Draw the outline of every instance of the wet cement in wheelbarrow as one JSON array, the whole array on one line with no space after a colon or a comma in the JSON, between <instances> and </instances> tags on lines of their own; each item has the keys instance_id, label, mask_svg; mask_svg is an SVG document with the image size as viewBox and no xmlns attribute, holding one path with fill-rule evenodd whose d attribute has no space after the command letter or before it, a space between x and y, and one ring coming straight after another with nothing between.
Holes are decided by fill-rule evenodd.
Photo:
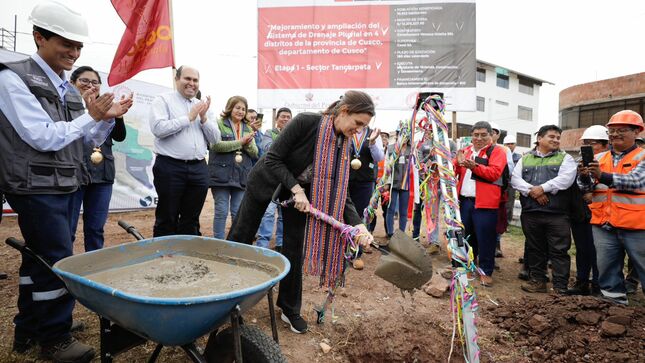
<instances>
[{"instance_id":1,"label":"wet cement in wheelbarrow","mask_svg":"<svg viewBox=\"0 0 645 363\"><path fill-rule=\"evenodd\" d=\"M267 281L277 275L277 271L272 271L267 266L255 265L249 262L244 263L237 259L233 261L206 259L191 256L175 255L167 255L141 263L102 271L85 276L89 279L106 285L124 292L142 296L165 298L194 297L221 294L252 287Z\"/></svg>"}]
</instances>

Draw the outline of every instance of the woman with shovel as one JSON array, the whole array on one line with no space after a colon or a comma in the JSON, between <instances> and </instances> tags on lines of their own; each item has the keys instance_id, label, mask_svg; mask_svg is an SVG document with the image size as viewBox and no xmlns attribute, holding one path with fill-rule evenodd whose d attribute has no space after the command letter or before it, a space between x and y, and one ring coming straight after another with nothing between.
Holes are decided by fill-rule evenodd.
<instances>
[{"instance_id":1,"label":"woman with shovel","mask_svg":"<svg viewBox=\"0 0 645 363\"><path fill-rule=\"evenodd\" d=\"M341 275L344 264L343 237L330 226L308 214L311 206L336 219L361 230L356 242L365 247L373 241L347 193L347 187L350 163L350 138L368 125L375 113L372 99L365 93L357 91L347 91L341 99L333 103L322 113L300 113L288 124L271 146L269 152L260 159L249 174L247 191L228 235L228 240L251 244L254 238L264 212L278 186L282 184L281 201L293 197L295 208L283 208L284 237L282 253L290 260L291 269L280 284L277 304L282 310L282 320L290 325L292 332L303 333L307 330L307 323L301 316L303 259L305 272L320 276L322 285L332 286Z\"/></svg>"}]
</instances>

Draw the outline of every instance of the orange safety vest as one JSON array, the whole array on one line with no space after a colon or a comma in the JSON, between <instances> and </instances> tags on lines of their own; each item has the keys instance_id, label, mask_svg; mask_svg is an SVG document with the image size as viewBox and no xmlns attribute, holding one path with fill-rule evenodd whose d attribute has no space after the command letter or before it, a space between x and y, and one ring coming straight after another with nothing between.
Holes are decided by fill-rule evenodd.
<instances>
[{"instance_id":1,"label":"orange safety vest","mask_svg":"<svg viewBox=\"0 0 645 363\"><path fill-rule=\"evenodd\" d=\"M603 184L597 184L593 192L592 202L589 206L592 213L592 217L590 223L596 225L601 225L608 223L613 227L632 230L645 230L645 219L642 214L645 213L645 189L627 191L610 188ZM636 148L626 155L614 166L611 152L607 152L599 159L600 169L603 172L618 174L627 174L645 159L645 151L641 148Z\"/></svg>"}]
</instances>

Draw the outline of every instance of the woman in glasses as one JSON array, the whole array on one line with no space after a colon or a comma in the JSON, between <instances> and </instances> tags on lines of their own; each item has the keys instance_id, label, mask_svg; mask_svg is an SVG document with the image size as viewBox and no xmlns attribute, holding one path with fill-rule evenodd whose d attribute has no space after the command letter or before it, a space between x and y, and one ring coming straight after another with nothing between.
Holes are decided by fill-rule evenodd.
<instances>
[{"instance_id":1,"label":"woman in glasses","mask_svg":"<svg viewBox=\"0 0 645 363\"><path fill-rule=\"evenodd\" d=\"M82 203L84 212L83 216L84 244L86 252L102 248L104 244L104 226L107 220L113 184L115 179L115 164L112 149L113 141L119 142L125 140L126 130L123 118L116 118L114 127L107 139L100 145L85 145L84 154L85 164L92 178L87 185L83 185L76 193L74 200L74 207L72 224L74 230L72 235L74 239ZM83 66L76 69L69 78L71 82L81 95L86 92L100 87L102 82L99 73L89 66Z\"/></svg>"}]
</instances>

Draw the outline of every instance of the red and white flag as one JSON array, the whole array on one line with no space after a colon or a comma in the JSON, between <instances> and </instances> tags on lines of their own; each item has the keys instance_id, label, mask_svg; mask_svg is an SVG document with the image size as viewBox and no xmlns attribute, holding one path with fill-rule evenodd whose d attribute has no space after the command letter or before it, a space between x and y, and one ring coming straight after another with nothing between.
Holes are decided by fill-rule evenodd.
<instances>
[{"instance_id":1,"label":"red and white flag","mask_svg":"<svg viewBox=\"0 0 645 363\"><path fill-rule=\"evenodd\" d=\"M108 78L108 84L112 86L124 82L143 70L157 68L162 68L170 66L174 67L174 57L169 5L168 0L111 0L115 9L125 24L126 28L114 58Z\"/></svg>"}]
</instances>

